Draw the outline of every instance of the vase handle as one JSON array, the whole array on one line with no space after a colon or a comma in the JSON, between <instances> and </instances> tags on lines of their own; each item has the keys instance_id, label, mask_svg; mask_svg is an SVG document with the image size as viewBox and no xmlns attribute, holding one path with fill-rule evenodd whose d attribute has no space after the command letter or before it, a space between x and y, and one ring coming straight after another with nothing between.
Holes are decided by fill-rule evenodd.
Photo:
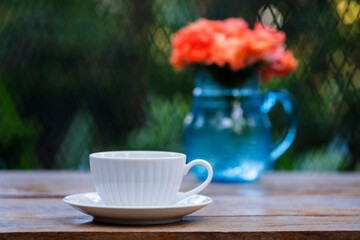
<instances>
[{"instance_id":1,"label":"vase handle","mask_svg":"<svg viewBox=\"0 0 360 240\"><path fill-rule=\"evenodd\" d=\"M275 161L279 157L288 149L294 140L298 124L297 111L296 105L293 97L288 91L284 90L280 90L276 91L270 91L265 94L265 99L264 103L262 107L263 112L267 113L275 104L278 100L282 105L284 110L285 110L287 118L287 126L284 130L280 139L275 142L272 146L272 150L269 157L271 161Z\"/></svg>"}]
</instances>

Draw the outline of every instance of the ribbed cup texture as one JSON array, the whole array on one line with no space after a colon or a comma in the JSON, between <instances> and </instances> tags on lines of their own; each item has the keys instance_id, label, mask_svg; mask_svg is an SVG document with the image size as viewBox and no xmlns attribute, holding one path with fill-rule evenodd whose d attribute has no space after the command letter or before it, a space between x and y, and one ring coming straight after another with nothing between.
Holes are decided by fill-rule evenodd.
<instances>
[{"instance_id":1,"label":"ribbed cup texture","mask_svg":"<svg viewBox=\"0 0 360 240\"><path fill-rule=\"evenodd\" d=\"M176 200L176 195L180 187L182 181L185 164L185 159L136 160L98 159L90 159L91 170L96 190L103 201L106 205L119 206L157 206L174 204Z\"/></svg>"}]
</instances>

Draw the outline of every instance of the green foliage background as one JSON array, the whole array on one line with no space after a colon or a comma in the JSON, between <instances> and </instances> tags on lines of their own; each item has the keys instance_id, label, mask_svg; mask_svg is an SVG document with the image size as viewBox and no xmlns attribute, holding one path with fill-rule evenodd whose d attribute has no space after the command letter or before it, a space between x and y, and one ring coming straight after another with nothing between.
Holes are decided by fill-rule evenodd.
<instances>
[{"instance_id":1,"label":"green foliage background","mask_svg":"<svg viewBox=\"0 0 360 240\"><path fill-rule=\"evenodd\" d=\"M283 24L277 21L276 12L270 11L274 18L274 25L287 33L287 47L292 49L299 63L298 71L286 78L273 80L261 88L287 88L295 96L299 110L299 130L293 145L275 164L275 169L326 170L359 170L360 148L360 128L358 123L360 115L360 40L360 25L359 16L354 16L351 23L343 19L357 13L356 7L359 1L330 0L326 1L228 1L212 0L206 1L124 0L52 1L39 0L17 1L0 1L0 167L9 169L42 168L88 169L88 153L96 151L130 149L155 149L182 151L181 142L182 121L189 107L193 85L193 76L190 71L174 72L168 62L171 34L190 21L203 17L214 19L222 19L230 17L242 17L251 25L262 16L263 10L276 8L281 13ZM270 114L274 129L274 138L278 137L285 122L281 107L276 105ZM344 2L349 6L343 14L338 10L340 2Z\"/></svg>"}]
</instances>

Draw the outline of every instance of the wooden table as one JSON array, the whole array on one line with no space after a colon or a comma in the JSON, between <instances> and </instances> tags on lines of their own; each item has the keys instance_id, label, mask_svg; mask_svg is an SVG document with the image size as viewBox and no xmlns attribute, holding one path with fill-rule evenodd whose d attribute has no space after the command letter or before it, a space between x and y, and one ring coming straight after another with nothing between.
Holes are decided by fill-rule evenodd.
<instances>
[{"instance_id":1,"label":"wooden table","mask_svg":"<svg viewBox=\"0 0 360 240\"><path fill-rule=\"evenodd\" d=\"M202 194L213 197L213 203L199 211L187 216L180 222L166 225L136 226L109 225L93 222L92 217L79 212L62 202L62 198L66 195L82 192L94 191L90 174L86 172L33 171L29 172L0 171L0 239L102 239L106 238L119 239L257 239L360 239L360 174L321 174L299 173L267 173L258 181L254 183L236 184L222 184L212 183ZM183 185L184 190L199 184L191 174L185 181Z\"/></svg>"}]
</instances>

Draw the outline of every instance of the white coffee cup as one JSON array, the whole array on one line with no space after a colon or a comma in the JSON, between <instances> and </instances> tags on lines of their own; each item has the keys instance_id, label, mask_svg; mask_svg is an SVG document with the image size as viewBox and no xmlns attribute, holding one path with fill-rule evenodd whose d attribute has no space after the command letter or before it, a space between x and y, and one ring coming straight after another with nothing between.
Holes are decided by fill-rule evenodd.
<instances>
[{"instance_id":1,"label":"white coffee cup","mask_svg":"<svg viewBox=\"0 0 360 240\"><path fill-rule=\"evenodd\" d=\"M207 162L203 160L194 160L186 165L186 155L181 153L157 151L117 151L115 152L102 152L90 154L90 166L95 188L104 204L114 206L162 206L171 205L189 196L200 192L210 183L213 173L211 165ZM182 182L183 176L187 174L191 167L198 164L205 166L208 172L208 177L201 185L192 190L185 192L178 192Z\"/></svg>"}]
</instances>

